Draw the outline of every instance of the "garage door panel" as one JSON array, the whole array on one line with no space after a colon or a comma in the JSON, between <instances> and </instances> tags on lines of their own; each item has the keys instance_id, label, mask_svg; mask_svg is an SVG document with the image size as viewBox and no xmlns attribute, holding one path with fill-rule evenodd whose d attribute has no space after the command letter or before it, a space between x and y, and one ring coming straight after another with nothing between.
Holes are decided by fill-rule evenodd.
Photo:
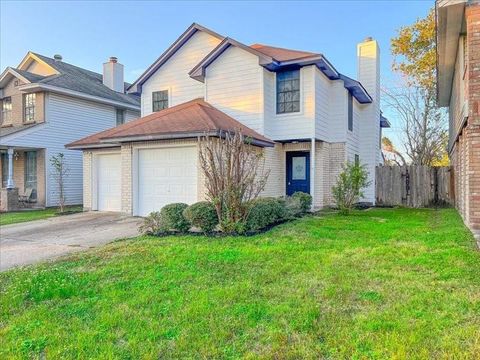
<instances>
[{"instance_id":1,"label":"garage door panel","mask_svg":"<svg viewBox=\"0 0 480 360\"><path fill-rule=\"evenodd\" d=\"M121 158L120 154L104 154L97 156L97 209L100 211L121 211Z\"/></svg>"},{"instance_id":2,"label":"garage door panel","mask_svg":"<svg viewBox=\"0 0 480 360\"><path fill-rule=\"evenodd\" d=\"M197 199L197 152L196 147L181 147L177 148L147 149L138 150L138 191L137 214L143 216L147 215L151 212L160 210L166 204L177 202L194 203Z\"/></svg>"}]
</instances>

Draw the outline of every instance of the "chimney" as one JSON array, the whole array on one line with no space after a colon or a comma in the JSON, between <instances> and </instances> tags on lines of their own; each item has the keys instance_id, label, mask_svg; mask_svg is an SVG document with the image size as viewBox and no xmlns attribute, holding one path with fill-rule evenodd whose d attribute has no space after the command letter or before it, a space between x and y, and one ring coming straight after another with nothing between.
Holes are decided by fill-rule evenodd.
<instances>
[{"instance_id":1,"label":"chimney","mask_svg":"<svg viewBox=\"0 0 480 360\"><path fill-rule=\"evenodd\" d=\"M115 57L110 57L108 62L103 64L103 84L113 90L124 94L124 67L122 64L118 63L118 59Z\"/></svg>"},{"instance_id":2,"label":"chimney","mask_svg":"<svg viewBox=\"0 0 480 360\"><path fill-rule=\"evenodd\" d=\"M380 97L380 50L377 41L370 37L366 37L365 40L357 45L358 71L357 77L370 95L375 101L379 101Z\"/></svg>"},{"instance_id":3,"label":"chimney","mask_svg":"<svg viewBox=\"0 0 480 360\"><path fill-rule=\"evenodd\" d=\"M359 112L360 117L359 124L359 155L361 160L369 174L368 178L370 185L364 189L363 201L375 203L375 167L379 160L380 153L380 76L380 50L377 41L370 37L368 37L357 45L357 51L358 71L357 78L361 83L372 98L373 102L360 107Z\"/></svg>"}]
</instances>

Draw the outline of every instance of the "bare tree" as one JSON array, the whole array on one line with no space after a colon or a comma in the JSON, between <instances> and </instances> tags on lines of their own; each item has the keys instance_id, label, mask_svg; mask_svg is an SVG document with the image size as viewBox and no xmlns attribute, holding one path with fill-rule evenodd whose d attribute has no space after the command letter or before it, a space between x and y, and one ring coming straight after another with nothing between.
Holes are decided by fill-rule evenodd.
<instances>
[{"instance_id":1,"label":"bare tree","mask_svg":"<svg viewBox=\"0 0 480 360\"><path fill-rule=\"evenodd\" d=\"M401 166L405 166L407 163L404 157L401 153L401 152L397 150L392 142L388 137L384 136L381 140L382 144L382 150L384 157L386 165L392 166L393 165Z\"/></svg>"},{"instance_id":2,"label":"bare tree","mask_svg":"<svg viewBox=\"0 0 480 360\"><path fill-rule=\"evenodd\" d=\"M58 205L61 213L64 213L66 199L65 192L65 182L67 175L68 177L69 170L68 166L65 161L64 153L59 153L56 155L51 155L50 162L52 166L52 175L57 185L57 190L59 197Z\"/></svg>"},{"instance_id":3,"label":"bare tree","mask_svg":"<svg viewBox=\"0 0 480 360\"><path fill-rule=\"evenodd\" d=\"M448 136L447 129L446 113L442 110L436 107L434 92L419 86L407 84L393 88L384 91L385 95L384 102L396 112L401 123L402 138L404 149L406 154L414 165L432 165L439 160L443 158L446 151L445 140Z\"/></svg>"},{"instance_id":4,"label":"bare tree","mask_svg":"<svg viewBox=\"0 0 480 360\"><path fill-rule=\"evenodd\" d=\"M230 133L228 132L221 134L220 138L205 136L200 139L200 149L199 154L200 162L205 178L205 185L208 199L214 204L221 228L226 232L241 232L249 212L247 202L258 197L265 186L269 175L269 170L265 170L263 150L251 145L249 139L245 138L240 131Z\"/></svg>"}]
</instances>

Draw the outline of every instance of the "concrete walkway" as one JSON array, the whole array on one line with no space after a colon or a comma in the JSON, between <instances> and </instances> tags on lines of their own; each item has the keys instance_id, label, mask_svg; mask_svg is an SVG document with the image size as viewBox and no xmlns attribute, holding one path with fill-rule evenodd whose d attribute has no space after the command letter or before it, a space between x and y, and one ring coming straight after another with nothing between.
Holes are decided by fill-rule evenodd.
<instances>
[{"instance_id":1,"label":"concrete walkway","mask_svg":"<svg viewBox=\"0 0 480 360\"><path fill-rule=\"evenodd\" d=\"M50 259L73 252L103 245L116 239L132 237L138 235L138 226L142 219L129 217L117 213L95 212L86 212L77 214L54 217L46 220L40 220L3 226L0 229L0 271L18 266L30 264Z\"/></svg>"}]
</instances>

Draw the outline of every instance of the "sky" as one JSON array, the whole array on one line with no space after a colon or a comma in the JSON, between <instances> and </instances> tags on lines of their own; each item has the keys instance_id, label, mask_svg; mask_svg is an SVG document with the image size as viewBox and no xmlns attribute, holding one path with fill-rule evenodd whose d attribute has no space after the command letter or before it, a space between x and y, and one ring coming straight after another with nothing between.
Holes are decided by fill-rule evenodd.
<instances>
[{"instance_id":1,"label":"sky","mask_svg":"<svg viewBox=\"0 0 480 360\"><path fill-rule=\"evenodd\" d=\"M51 57L55 54L61 54L64 61L97 72L102 73L102 64L111 56L116 56L125 67L125 81L133 82L191 23L196 22L217 32L246 44L261 43L275 46L321 53L343 74L356 78L356 44L369 36L378 40L381 50L381 74L383 83L388 83L393 78L391 68L390 40L400 27L413 23L417 18L424 17L433 5L433 1L273 1L178 1L172 2L150 1L10 1L0 0L0 66L2 70L8 66L16 67L29 50ZM385 134L395 138L399 129L394 114L387 110L385 112L393 124L393 128Z\"/></svg>"}]
</instances>

